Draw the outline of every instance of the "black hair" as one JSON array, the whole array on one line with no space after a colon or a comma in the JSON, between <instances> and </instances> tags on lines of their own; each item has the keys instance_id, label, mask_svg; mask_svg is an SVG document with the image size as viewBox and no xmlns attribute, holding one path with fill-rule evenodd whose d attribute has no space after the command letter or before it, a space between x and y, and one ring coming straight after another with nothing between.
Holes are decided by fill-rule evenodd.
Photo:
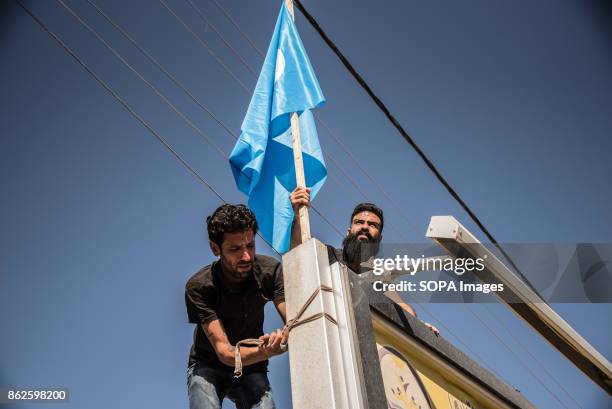
<instances>
[{"instance_id":1,"label":"black hair","mask_svg":"<svg viewBox=\"0 0 612 409\"><path fill-rule=\"evenodd\" d=\"M366 203L361 203L356 206L353 211L351 215L349 226L352 224L353 218L355 215L364 211L372 212L379 217L381 221L380 226L380 232L382 232L384 224L384 220L383 211L379 207L374 204L365 202Z\"/></svg>"},{"instance_id":2,"label":"black hair","mask_svg":"<svg viewBox=\"0 0 612 409\"><path fill-rule=\"evenodd\" d=\"M209 240L220 247L223 241L223 237L225 233L232 233L251 229L255 235L258 229L256 218L252 211L246 206L242 204L236 205L224 204L216 209L211 216L206 217L206 221Z\"/></svg>"}]
</instances>

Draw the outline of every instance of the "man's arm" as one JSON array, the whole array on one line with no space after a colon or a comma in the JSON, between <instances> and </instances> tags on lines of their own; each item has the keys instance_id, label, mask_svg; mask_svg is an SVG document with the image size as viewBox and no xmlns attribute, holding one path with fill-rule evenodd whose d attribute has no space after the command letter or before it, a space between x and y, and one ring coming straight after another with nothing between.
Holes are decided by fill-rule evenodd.
<instances>
[{"instance_id":1,"label":"man's arm","mask_svg":"<svg viewBox=\"0 0 612 409\"><path fill-rule=\"evenodd\" d=\"M275 299L274 303L276 308L284 323L286 323L286 305L284 300L280 301L276 301Z\"/></svg>"},{"instance_id":2,"label":"man's arm","mask_svg":"<svg viewBox=\"0 0 612 409\"><path fill-rule=\"evenodd\" d=\"M416 312L411 305L408 304L403 301L400 296L396 291L388 291L383 294L389 298L401 307L408 313L416 318L417 318L417 316Z\"/></svg>"},{"instance_id":3,"label":"man's arm","mask_svg":"<svg viewBox=\"0 0 612 409\"><path fill-rule=\"evenodd\" d=\"M402 302L397 304L409 314L416 318L417 318L417 316L416 312L411 305L404 302Z\"/></svg>"},{"instance_id":4,"label":"man's arm","mask_svg":"<svg viewBox=\"0 0 612 409\"><path fill-rule=\"evenodd\" d=\"M204 324L201 324L204 331L215 351L217 356L222 363L233 368L234 363L235 346L231 345L221 321L216 319ZM243 366L251 365L269 359L272 355L269 348L247 347L240 347L240 354Z\"/></svg>"},{"instance_id":5,"label":"man's arm","mask_svg":"<svg viewBox=\"0 0 612 409\"><path fill-rule=\"evenodd\" d=\"M413 307L402 300L399 294L395 291L388 291L383 293L397 304L405 311L416 318L417 318L417 314ZM422 321L429 329L437 335L439 335L439 331L436 327L429 323Z\"/></svg>"},{"instance_id":6,"label":"man's arm","mask_svg":"<svg viewBox=\"0 0 612 409\"><path fill-rule=\"evenodd\" d=\"M297 221L297 217L294 217L292 224L290 240L290 250L296 247L300 244L301 238L301 227Z\"/></svg>"}]
</instances>

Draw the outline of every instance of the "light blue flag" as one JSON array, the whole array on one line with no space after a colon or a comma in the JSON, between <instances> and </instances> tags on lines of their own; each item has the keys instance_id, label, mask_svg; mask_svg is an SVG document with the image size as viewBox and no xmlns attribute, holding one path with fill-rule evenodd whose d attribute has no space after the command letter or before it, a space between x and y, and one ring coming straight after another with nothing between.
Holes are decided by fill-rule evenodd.
<instances>
[{"instance_id":1,"label":"light blue flag","mask_svg":"<svg viewBox=\"0 0 612 409\"><path fill-rule=\"evenodd\" d=\"M255 214L262 234L278 252L283 253L289 249L291 227L294 215L289 198L290 192L296 188L295 170L291 138L290 112L298 112L306 184L311 190L311 200L315 197L326 179L327 172L320 146L313 116L310 110L323 104L325 100L294 23L283 1L283 3L257 84L241 128L241 134L229 158L230 164L239 190L248 195L248 205Z\"/></svg>"}]
</instances>

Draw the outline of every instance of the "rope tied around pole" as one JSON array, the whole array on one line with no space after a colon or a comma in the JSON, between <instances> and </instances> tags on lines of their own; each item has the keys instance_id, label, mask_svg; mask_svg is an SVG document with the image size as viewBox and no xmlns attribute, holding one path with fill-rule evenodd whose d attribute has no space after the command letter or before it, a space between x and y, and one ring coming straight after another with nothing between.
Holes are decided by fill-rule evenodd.
<instances>
[{"instance_id":1,"label":"rope tied around pole","mask_svg":"<svg viewBox=\"0 0 612 409\"><path fill-rule=\"evenodd\" d=\"M304 324L311 322L323 317L335 325L338 325L338 321L326 312L319 312L303 319L300 319L306 310L312 303L320 292L323 291L333 293L333 289L329 286L324 285L320 285L309 297L302 306L294 318L287 321L286 329L289 333L292 329ZM235 363L234 377L239 379L242 375L242 371L243 367L240 352L240 346L252 346L261 347L263 344L263 340L250 338L239 341L236 345L234 353ZM281 345L281 347L286 346L287 345Z\"/></svg>"}]
</instances>

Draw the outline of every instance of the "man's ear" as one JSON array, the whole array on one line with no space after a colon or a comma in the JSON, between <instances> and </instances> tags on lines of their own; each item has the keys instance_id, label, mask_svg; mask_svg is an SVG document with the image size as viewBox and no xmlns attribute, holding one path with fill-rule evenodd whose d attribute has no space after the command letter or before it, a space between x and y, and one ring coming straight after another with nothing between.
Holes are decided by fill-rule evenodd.
<instances>
[{"instance_id":1,"label":"man's ear","mask_svg":"<svg viewBox=\"0 0 612 409\"><path fill-rule=\"evenodd\" d=\"M217 255L217 257L221 255L221 251L219 246L215 243L211 241L209 242L211 250L216 257Z\"/></svg>"},{"instance_id":2,"label":"man's ear","mask_svg":"<svg viewBox=\"0 0 612 409\"><path fill-rule=\"evenodd\" d=\"M347 237L350 233L350 228L351 227L347 228L347 232L346 235Z\"/></svg>"}]
</instances>

